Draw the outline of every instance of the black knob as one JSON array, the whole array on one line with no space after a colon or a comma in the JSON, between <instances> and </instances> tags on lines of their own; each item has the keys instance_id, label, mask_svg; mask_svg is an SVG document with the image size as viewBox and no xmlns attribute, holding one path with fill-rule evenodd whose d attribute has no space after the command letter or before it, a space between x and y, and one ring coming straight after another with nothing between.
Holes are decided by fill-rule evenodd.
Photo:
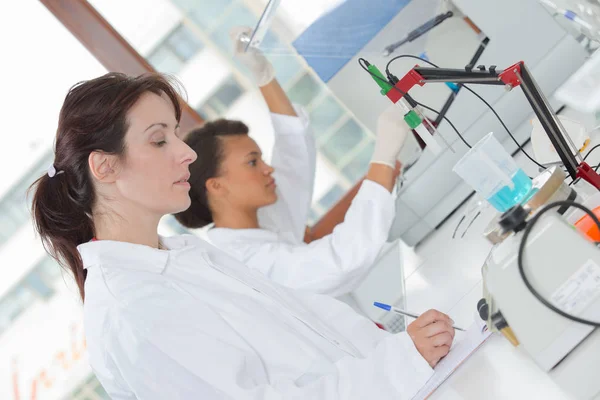
<instances>
[{"instance_id":1,"label":"black knob","mask_svg":"<svg viewBox=\"0 0 600 400\"><path fill-rule=\"evenodd\" d=\"M507 211L500 217L499 224L504 232L512 232L510 231L518 232L525 228L526 224L526 220L528 216L528 213L522 206L518 205L513 207Z\"/></svg>"},{"instance_id":2,"label":"black knob","mask_svg":"<svg viewBox=\"0 0 600 400\"><path fill-rule=\"evenodd\" d=\"M487 321L487 320L489 316L489 307L485 298L481 298L477 304L477 309L478 313L482 320Z\"/></svg>"},{"instance_id":3,"label":"black knob","mask_svg":"<svg viewBox=\"0 0 600 400\"><path fill-rule=\"evenodd\" d=\"M478 65L477 68L481 71L485 71L486 69L485 65Z\"/></svg>"}]
</instances>

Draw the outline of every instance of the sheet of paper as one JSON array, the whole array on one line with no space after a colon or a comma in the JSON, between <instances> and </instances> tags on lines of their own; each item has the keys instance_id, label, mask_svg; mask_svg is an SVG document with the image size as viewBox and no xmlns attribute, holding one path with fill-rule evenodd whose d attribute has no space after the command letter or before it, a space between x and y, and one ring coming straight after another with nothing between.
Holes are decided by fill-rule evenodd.
<instances>
[{"instance_id":1,"label":"sheet of paper","mask_svg":"<svg viewBox=\"0 0 600 400\"><path fill-rule=\"evenodd\" d=\"M421 389L411 400L424 400L434 392L475 350L480 347L491 334L487 328L484 321L477 318L471 326L462 336L463 336L452 348L446 357L437 364L434 370L434 374Z\"/></svg>"}]
</instances>

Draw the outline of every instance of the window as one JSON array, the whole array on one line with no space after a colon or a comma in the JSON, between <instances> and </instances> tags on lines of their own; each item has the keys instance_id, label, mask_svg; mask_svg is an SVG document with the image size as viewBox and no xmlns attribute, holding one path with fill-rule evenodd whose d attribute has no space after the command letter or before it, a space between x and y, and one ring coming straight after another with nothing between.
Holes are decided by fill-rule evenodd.
<instances>
[{"instance_id":1,"label":"window","mask_svg":"<svg viewBox=\"0 0 600 400\"><path fill-rule=\"evenodd\" d=\"M243 94L244 90L236 80L231 77L221 86L217 90L203 105L198 108L198 112L202 115L207 115L209 119L216 118L226 112L237 99Z\"/></svg>"},{"instance_id":2,"label":"window","mask_svg":"<svg viewBox=\"0 0 600 400\"><path fill-rule=\"evenodd\" d=\"M26 223L30 220L30 203L27 198L27 191L30 185L42 175L52 161L53 153L48 153L29 171L25 174L17 184L13 186L10 190L0 201L0 247L11 237Z\"/></svg>"},{"instance_id":3,"label":"window","mask_svg":"<svg viewBox=\"0 0 600 400\"><path fill-rule=\"evenodd\" d=\"M175 74L181 70L184 64L184 62L177 58L169 48L165 47L162 47L155 50L148 58L148 60L157 71L164 73Z\"/></svg>"},{"instance_id":4,"label":"window","mask_svg":"<svg viewBox=\"0 0 600 400\"><path fill-rule=\"evenodd\" d=\"M0 334L17 318L38 299L45 300L49 299L55 292L55 286L58 278L61 274L60 268L51 257L44 257L20 282L3 297L0 300Z\"/></svg>"},{"instance_id":5,"label":"window","mask_svg":"<svg viewBox=\"0 0 600 400\"><path fill-rule=\"evenodd\" d=\"M267 56L274 67L277 79L283 87L287 87L291 82L295 81L300 74L304 72L304 67L300 63L295 55L282 53L277 55L267 54Z\"/></svg>"},{"instance_id":6,"label":"window","mask_svg":"<svg viewBox=\"0 0 600 400\"><path fill-rule=\"evenodd\" d=\"M218 48L222 49L226 52L229 52L232 48L229 35L232 28L239 26L245 26L254 27L258 21L258 17L244 5L237 3L224 17L219 19L219 23L211 33L211 37Z\"/></svg>"},{"instance_id":7,"label":"window","mask_svg":"<svg viewBox=\"0 0 600 400\"><path fill-rule=\"evenodd\" d=\"M314 106L310 114L310 119L313 129L318 136L320 138L327 133L330 128L343 116L345 115L344 109L342 108L334 97L328 94L319 102Z\"/></svg>"},{"instance_id":8,"label":"window","mask_svg":"<svg viewBox=\"0 0 600 400\"><path fill-rule=\"evenodd\" d=\"M166 42L176 56L184 62L188 61L203 47L198 38L196 38L194 33L189 30L185 25L181 25L175 29L167 39Z\"/></svg>"},{"instance_id":9,"label":"window","mask_svg":"<svg viewBox=\"0 0 600 400\"><path fill-rule=\"evenodd\" d=\"M318 82L311 74L307 72L287 91L288 95L293 102L301 104L305 106L309 105L320 93L322 89L322 84Z\"/></svg>"},{"instance_id":10,"label":"window","mask_svg":"<svg viewBox=\"0 0 600 400\"><path fill-rule=\"evenodd\" d=\"M26 286L19 285L13 289L5 296L0 301L0 334L10 326L14 320L26 310L36 299L34 292Z\"/></svg>"},{"instance_id":11,"label":"window","mask_svg":"<svg viewBox=\"0 0 600 400\"><path fill-rule=\"evenodd\" d=\"M179 24L168 36L152 53L147 60L153 65L155 69L161 72L175 74L180 71L184 64L200 51L204 47L202 43L190 29L183 24Z\"/></svg>"},{"instance_id":12,"label":"window","mask_svg":"<svg viewBox=\"0 0 600 400\"><path fill-rule=\"evenodd\" d=\"M326 210L330 209L345 193L347 191L339 185L336 185L330 189L319 201L319 206Z\"/></svg>"},{"instance_id":13,"label":"window","mask_svg":"<svg viewBox=\"0 0 600 400\"><path fill-rule=\"evenodd\" d=\"M359 125L353 120L349 120L330 137L321 148L321 150L326 157L334 164L338 165L349 158L353 149L363 141L367 136Z\"/></svg>"},{"instance_id":14,"label":"window","mask_svg":"<svg viewBox=\"0 0 600 400\"><path fill-rule=\"evenodd\" d=\"M308 224L312 226L313 225L317 222L319 218L319 214L317 214L317 211L313 208L312 207L309 211L308 220Z\"/></svg>"},{"instance_id":15,"label":"window","mask_svg":"<svg viewBox=\"0 0 600 400\"><path fill-rule=\"evenodd\" d=\"M364 177L367 172L368 168L373 152L375 143L374 144L374 140L370 140L367 144L363 146L356 156L351 159L342 170L345 177L351 182L355 182Z\"/></svg>"},{"instance_id":16,"label":"window","mask_svg":"<svg viewBox=\"0 0 600 400\"><path fill-rule=\"evenodd\" d=\"M39 296L47 300L54 292L54 287L62 276L62 270L55 260L48 256L45 256L42 260L29 274L25 279L25 283Z\"/></svg>"},{"instance_id":17,"label":"window","mask_svg":"<svg viewBox=\"0 0 600 400\"><path fill-rule=\"evenodd\" d=\"M224 17L227 18L226 12L232 3L232 0L173 0L178 5L181 3L191 3L186 9L182 7L185 11L191 12L190 16L191 20L206 30L212 30Z\"/></svg>"}]
</instances>

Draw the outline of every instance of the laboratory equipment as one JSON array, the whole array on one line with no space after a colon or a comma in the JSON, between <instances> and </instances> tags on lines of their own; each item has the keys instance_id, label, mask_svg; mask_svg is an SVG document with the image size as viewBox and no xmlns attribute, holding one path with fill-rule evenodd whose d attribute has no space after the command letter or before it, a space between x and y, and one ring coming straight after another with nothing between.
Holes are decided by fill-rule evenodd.
<instances>
[{"instance_id":1,"label":"laboratory equipment","mask_svg":"<svg viewBox=\"0 0 600 400\"><path fill-rule=\"evenodd\" d=\"M391 75L389 70L385 73L396 82L394 86L395 90L388 90L387 97L395 103L404 97L410 97L408 93L416 85L424 86L427 82L446 82L497 85L504 86L507 90L511 90L515 87L520 86L524 94L557 152L572 179L581 178L586 180L600 190L600 175L585 162L579 153L572 154L570 148L575 148L570 136L566 133L564 127L537 84L524 62L520 61L504 70L499 70L494 64L487 69L483 64L476 68L468 66L463 69L431 68L415 67L399 80Z\"/></svg>"},{"instance_id":2,"label":"laboratory equipment","mask_svg":"<svg viewBox=\"0 0 600 400\"><path fill-rule=\"evenodd\" d=\"M579 202L587 205L596 204L587 202L591 198L593 201L600 200L600 196L592 197L587 192L591 190L596 194L600 194L597 190L585 182L581 185L570 185L565 181L566 175L563 170L556 166L542 172L537 176L533 178L529 196L523 201L522 205L527 208L530 212L534 212L544 206L553 202L566 200ZM497 214L488 224L484 230L483 234L491 243L496 244L500 243L509 235L502 228L498 222L502 214ZM581 216L574 210L568 210L568 206L555 210L560 214L565 216L569 222L574 222Z\"/></svg>"},{"instance_id":3,"label":"laboratory equipment","mask_svg":"<svg viewBox=\"0 0 600 400\"><path fill-rule=\"evenodd\" d=\"M600 3L596 0L562 0L558 1L552 0L537 0L542 4L548 8L555 16L561 16L573 23L581 35L597 42L600 42Z\"/></svg>"},{"instance_id":4,"label":"laboratory equipment","mask_svg":"<svg viewBox=\"0 0 600 400\"><path fill-rule=\"evenodd\" d=\"M416 132L423 141L429 151L436 155L442 153L442 146L439 145L435 138L439 137L442 140L447 148L454 152L451 146L437 130L434 126L422 113L417 106L417 103L409 96L403 96L405 97L394 103L400 107L404 115L404 119L408 126ZM381 88L381 95L388 95L389 91L394 89L393 85L387 81L376 66L363 59L360 59L361 64L371 75L376 84Z\"/></svg>"},{"instance_id":5,"label":"laboratory equipment","mask_svg":"<svg viewBox=\"0 0 600 400\"><path fill-rule=\"evenodd\" d=\"M250 36L243 41L246 42L246 51L251 47L257 48L260 46L268 32L271 22L275 16L277 10L282 0L269 0L262 13L259 19L255 28Z\"/></svg>"},{"instance_id":6,"label":"laboratory equipment","mask_svg":"<svg viewBox=\"0 0 600 400\"><path fill-rule=\"evenodd\" d=\"M532 186L531 180L506 151L500 143L494 137L492 132L482 139L460 159L453 169L456 173L476 191L499 211L504 212L525 200Z\"/></svg>"},{"instance_id":7,"label":"laboratory equipment","mask_svg":"<svg viewBox=\"0 0 600 400\"><path fill-rule=\"evenodd\" d=\"M482 268L484 298L478 304L478 309L492 331L500 332L513 346L521 346L526 353L566 391L582 399L591 399L600 396L600 384L591 378L590 370L598 369L590 363L600 358L600 334L590 326L573 321L554 312L539 300L526 285L519 271L519 264L535 291L568 313L600 322L600 250L583 234L573 228L573 223L579 219L582 212L572 203L581 204L592 209L600 205L600 197L597 190L587 183L569 186L565 181L566 176L562 169L553 167L533 178L532 196L522 206L517 206L493 219L485 230L484 235L494 246ZM554 204L551 212L544 210Z\"/></svg>"},{"instance_id":8,"label":"laboratory equipment","mask_svg":"<svg viewBox=\"0 0 600 400\"><path fill-rule=\"evenodd\" d=\"M388 100L373 89L373 83L356 64L358 58L363 57L382 68L392 57L382 57L382 49L447 9L445 0L421 0L384 2L375 8L369 0L329 1L322 3L340 5L310 19L299 27L283 26L277 18L273 19L270 30L289 39L294 48L264 41L259 48L276 60L294 56L297 52L326 84L331 92L367 130L375 131L378 116ZM588 53L572 36L563 29L541 5L534 1L510 0L487 2L483 8L480 0L451 0L451 9L455 15L413 42L407 43L394 52L417 55L425 53L430 60L438 64L456 66L486 64L510 65L517 59L523 59L535 75L541 89L550 99L553 107L558 108L563 104L550 95L584 63ZM439 123L434 125L457 153L446 150L437 156L425 150L419 159L403 178L403 186L396 199L397 217L391 231L391 238L400 238L411 246L416 245L446 220L474 191L450 170L466 150L448 123L432 112L425 111L426 116ZM442 83L414 91L415 98L446 115L470 143L474 143L489 132L494 131L499 141L512 153L516 147L492 113L482 102L462 88L457 94ZM523 96L516 91L486 90L482 95L497 111L521 145L528 139L531 129L532 112ZM401 59L393 63L393 71L399 75L415 65L414 60ZM294 2L282 2L277 13L283 16L302 7ZM526 32L514 26L536 27ZM461 16L467 16L474 26L466 22Z\"/></svg>"},{"instance_id":9,"label":"laboratory equipment","mask_svg":"<svg viewBox=\"0 0 600 400\"><path fill-rule=\"evenodd\" d=\"M600 333L594 326L577 322L552 310L535 295L541 297L568 315L585 319L591 322L600 321L600 250L553 209L550 213L543 207L537 216L529 218L530 213L519 205L500 217L499 224L507 236L492 249L484 270L484 284L489 311L488 324L495 330L502 331L510 342L518 345L566 392L579 399L589 399L600 398L600 385L597 362L600 357ZM572 203L561 202L553 203L559 208ZM528 278L526 284L522 274Z\"/></svg>"},{"instance_id":10,"label":"laboratory equipment","mask_svg":"<svg viewBox=\"0 0 600 400\"><path fill-rule=\"evenodd\" d=\"M406 37L401 40L391 44L385 47L383 51L383 56L388 56L401 46L406 43L411 42L422 36L426 33L440 24L447 19L453 17L454 13L451 11L447 11L447 12L439 14L434 17L412 31L406 35Z\"/></svg>"}]
</instances>

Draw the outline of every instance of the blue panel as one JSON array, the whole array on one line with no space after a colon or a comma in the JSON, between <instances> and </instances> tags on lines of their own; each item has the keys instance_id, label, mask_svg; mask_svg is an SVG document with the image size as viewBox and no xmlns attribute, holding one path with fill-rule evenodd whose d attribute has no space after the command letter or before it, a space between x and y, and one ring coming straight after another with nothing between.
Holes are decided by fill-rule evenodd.
<instances>
[{"instance_id":1,"label":"blue panel","mask_svg":"<svg viewBox=\"0 0 600 400\"><path fill-rule=\"evenodd\" d=\"M345 65L408 4L410 0L347 0L334 10L318 19L295 40L293 44L299 54L305 58L308 63L325 83L327 82Z\"/></svg>"}]
</instances>

